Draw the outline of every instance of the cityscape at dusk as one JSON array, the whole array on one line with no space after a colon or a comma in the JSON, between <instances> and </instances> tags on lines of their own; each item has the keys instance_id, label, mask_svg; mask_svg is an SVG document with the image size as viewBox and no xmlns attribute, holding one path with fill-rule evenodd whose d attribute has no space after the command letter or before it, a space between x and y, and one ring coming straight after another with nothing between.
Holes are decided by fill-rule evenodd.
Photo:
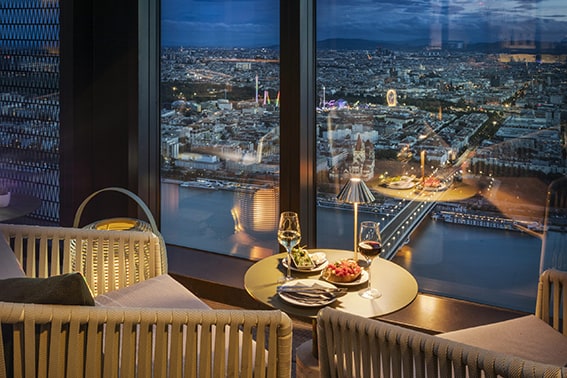
<instances>
[{"instance_id":1,"label":"cityscape at dusk","mask_svg":"<svg viewBox=\"0 0 567 378\"><path fill-rule=\"evenodd\" d=\"M383 233L384 255L413 272L424 291L460 287L443 284L440 271L460 271L447 263L475 264L466 258L481 257L508 272L487 277L466 277L475 285L499 278L523 277L520 287L533 289L541 265L567 268L566 258L555 253L540 259L542 232L550 230L549 249L567 244L567 198L553 198L552 211L546 212L548 185L567 174L567 3L562 0L463 0L339 1L321 0L316 3L315 75L305 80L313 80L314 116L306 127L313 137L313 193L305 193L316 206L316 248L352 248L353 206L336 200L338 191L350 177L362 177L377 199L373 203L360 205L360 220L379 221ZM280 160L280 137L289 125L281 124L281 103L299 100L280 95L281 80L298 80L281 76L279 1L162 0L159 77L160 149L160 220L163 238L175 245L256 260L280 251L276 236L276 225L280 209L280 177L286 163ZM2 84L2 176L45 196L37 218L54 222L59 220L59 42L58 7L51 7L39 22L45 30L34 39L23 38L25 13L12 19L3 35ZM524 305L534 298L520 290L519 298ZM509 283L486 283L488 297L492 289ZM478 300L462 293L447 294ZM550 228L544 227L547 214Z\"/></svg>"},{"instance_id":2,"label":"cityscape at dusk","mask_svg":"<svg viewBox=\"0 0 567 378\"><path fill-rule=\"evenodd\" d=\"M57 375L264 376L273 378L415 376L567 376L567 0L128 0L124 1L0 0L0 275L7 289L0 308L4 353L0 355L0 376ZM71 275L81 284L64 287Z\"/></svg>"},{"instance_id":3,"label":"cityscape at dusk","mask_svg":"<svg viewBox=\"0 0 567 378\"><path fill-rule=\"evenodd\" d=\"M337 202L336 195L348 177L362 177L376 196L374 203L360 206L361 218L381 223L384 245L384 255L416 274L423 290L517 308L530 308L534 292L509 292L510 277L520 274L528 283L536 279L540 261L539 235L543 227L547 184L566 174L566 49L567 23L559 16L567 12L566 5L552 2L461 2L457 1L363 2L338 3L317 1L316 149L317 221L317 248L351 248L352 205ZM167 9L164 14L161 81L162 119L162 192L173 200L162 202L166 237L192 247L256 259L272 254L277 247L275 233L279 183L279 104L287 99L280 97L279 55L277 18L278 6L262 4L256 13L251 11L253 2L213 2L228 19L199 25L198 38L183 39L169 28L176 23ZM467 265L479 263L475 258L493 261L503 274L494 275L483 269L483 277L470 277ZM549 221L557 241L564 240L567 217L560 211ZM200 214L200 228L188 233L175 227L190 215ZM458 271L462 280L476 282L474 294L459 285L442 284ZM239 31L259 29L266 32L249 37L229 32L232 18L247 24L238 26ZM454 244L475 234L476 241L456 249ZM458 264L463 267L442 264L439 255ZM502 297L483 287L502 287ZM273 25L254 23L252 13L264 22L272 20ZM557 263L557 255L549 255L544 264ZM507 264L522 255L523 264ZM210 243L210 235L217 235L216 243ZM490 248L481 245L489 237ZM175 14L182 19L180 7Z\"/></svg>"}]
</instances>

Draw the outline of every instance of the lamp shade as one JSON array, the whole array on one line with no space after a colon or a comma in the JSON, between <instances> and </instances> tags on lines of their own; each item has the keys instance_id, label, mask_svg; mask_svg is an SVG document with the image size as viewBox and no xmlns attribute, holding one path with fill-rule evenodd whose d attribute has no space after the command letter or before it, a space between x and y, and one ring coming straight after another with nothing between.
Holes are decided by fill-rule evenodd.
<instances>
[{"instance_id":1,"label":"lamp shade","mask_svg":"<svg viewBox=\"0 0 567 378\"><path fill-rule=\"evenodd\" d=\"M346 183L337 196L338 200L348 203L356 204L363 203L369 203L374 201L375 197L367 186L364 181L359 178L352 178L346 182Z\"/></svg>"}]
</instances>

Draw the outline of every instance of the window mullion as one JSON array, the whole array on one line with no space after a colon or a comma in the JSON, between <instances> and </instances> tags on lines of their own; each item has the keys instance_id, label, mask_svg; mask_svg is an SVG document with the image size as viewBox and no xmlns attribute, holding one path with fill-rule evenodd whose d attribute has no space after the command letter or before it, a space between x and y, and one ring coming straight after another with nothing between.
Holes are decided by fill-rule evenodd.
<instances>
[{"instance_id":1,"label":"window mullion","mask_svg":"<svg viewBox=\"0 0 567 378\"><path fill-rule=\"evenodd\" d=\"M302 227L302 245L315 246L316 208L314 175L315 169L315 26L314 0L281 1L280 20L281 59L280 64L281 88L280 145L281 187L280 206L281 210L291 210L299 213Z\"/></svg>"}]
</instances>

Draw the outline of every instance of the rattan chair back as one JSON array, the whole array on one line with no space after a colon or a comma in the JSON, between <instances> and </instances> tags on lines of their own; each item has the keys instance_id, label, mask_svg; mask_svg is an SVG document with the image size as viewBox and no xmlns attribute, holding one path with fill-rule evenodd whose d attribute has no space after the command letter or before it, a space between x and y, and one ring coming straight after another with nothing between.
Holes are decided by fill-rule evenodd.
<instances>
[{"instance_id":1,"label":"rattan chair back","mask_svg":"<svg viewBox=\"0 0 567 378\"><path fill-rule=\"evenodd\" d=\"M553 269L548 269L541 274L539 280L535 314L539 318L551 325L556 330L567 336L567 272Z\"/></svg>"},{"instance_id":2,"label":"rattan chair back","mask_svg":"<svg viewBox=\"0 0 567 378\"><path fill-rule=\"evenodd\" d=\"M197 310L120 308L25 304L0 302L0 340L11 340L12 346L7 352L4 344L0 342L0 376L5 376L10 372L16 377L152 377L250 377L289 378L291 374L292 326L290 318L279 310Z\"/></svg>"},{"instance_id":3,"label":"rattan chair back","mask_svg":"<svg viewBox=\"0 0 567 378\"><path fill-rule=\"evenodd\" d=\"M317 318L318 352L321 377L331 378L336 377L362 378L373 377L434 377L438 378L455 377L560 377L567 373L567 367L548 365L467 345L373 319L365 318L331 308L324 308L319 313Z\"/></svg>"},{"instance_id":4,"label":"rattan chair back","mask_svg":"<svg viewBox=\"0 0 567 378\"><path fill-rule=\"evenodd\" d=\"M28 277L45 277L77 271L83 274L94 296L124 287L166 273L163 267L168 264L162 260L167 258L161 247L159 237L150 232L94 230L90 229L12 224L0 224L0 232L9 243L24 271Z\"/></svg>"}]
</instances>

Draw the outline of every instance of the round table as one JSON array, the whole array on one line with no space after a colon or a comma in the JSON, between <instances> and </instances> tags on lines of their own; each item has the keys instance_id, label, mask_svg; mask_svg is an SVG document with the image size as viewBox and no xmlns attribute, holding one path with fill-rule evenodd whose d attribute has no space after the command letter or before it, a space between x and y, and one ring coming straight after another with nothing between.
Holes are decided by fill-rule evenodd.
<instances>
[{"instance_id":1,"label":"round table","mask_svg":"<svg viewBox=\"0 0 567 378\"><path fill-rule=\"evenodd\" d=\"M33 196L15 193L11 193L10 202L8 206L4 207L0 207L0 222L2 222L13 219L21 217L27 215L36 210L41 206L41 200L38 198Z\"/></svg>"},{"instance_id":2,"label":"round table","mask_svg":"<svg viewBox=\"0 0 567 378\"><path fill-rule=\"evenodd\" d=\"M376 258L371 265L372 286L378 289L383 295L379 298L370 300L360 297L359 291L366 287L365 283L355 286L346 286L348 293L327 306L361 316L370 318L385 315L396 311L406 306L413 301L417 294L418 288L416 280L408 271L396 264L380 258ZM274 308L280 309L289 314L314 319L321 307L304 307L291 304L281 299L277 293L278 281L286 272L280 261L286 257L286 253L280 253L260 260L251 266L247 271L244 278L244 286L248 293L258 301ZM314 249L309 252L324 252L330 262L353 257L353 251L326 249ZM292 275L299 279L303 278L318 279L321 272L307 273L292 271Z\"/></svg>"}]
</instances>

